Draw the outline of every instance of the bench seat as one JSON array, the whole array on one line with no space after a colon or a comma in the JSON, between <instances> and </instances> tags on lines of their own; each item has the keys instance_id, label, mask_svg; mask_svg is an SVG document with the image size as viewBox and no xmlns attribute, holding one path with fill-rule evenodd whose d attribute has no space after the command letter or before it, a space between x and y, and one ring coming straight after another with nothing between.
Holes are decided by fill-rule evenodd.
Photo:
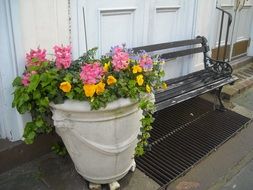
<instances>
[{"instance_id":1,"label":"bench seat","mask_svg":"<svg viewBox=\"0 0 253 190\"><path fill-rule=\"evenodd\" d=\"M227 84L231 84L238 79L236 76L230 75L232 76L217 75L217 73L210 69L204 69L206 70L202 70L195 72L189 74L181 77L175 78L165 81L168 85L168 89L164 90L160 90L155 93L156 112L157 111L158 111L176 104L181 102L195 97L223 86Z\"/></svg>"},{"instance_id":2,"label":"bench seat","mask_svg":"<svg viewBox=\"0 0 253 190\"><path fill-rule=\"evenodd\" d=\"M182 76L165 81L168 85L168 89L164 90L160 90L155 92L155 98L156 110L158 111L176 104L181 102L195 97L210 91L215 91L219 101L219 110L225 110L224 106L221 99L221 91L223 86L227 84L232 84L238 78L232 75L233 69L228 62L219 60L215 60L209 57L207 54L209 51L209 47L207 44L207 39L198 35L196 39L185 40L151 45L133 48L133 51L137 52L143 50L149 53L154 56L158 56L165 61L165 64L171 60L190 55L194 55L199 53L203 53L203 59L204 69Z\"/></svg>"}]
</instances>

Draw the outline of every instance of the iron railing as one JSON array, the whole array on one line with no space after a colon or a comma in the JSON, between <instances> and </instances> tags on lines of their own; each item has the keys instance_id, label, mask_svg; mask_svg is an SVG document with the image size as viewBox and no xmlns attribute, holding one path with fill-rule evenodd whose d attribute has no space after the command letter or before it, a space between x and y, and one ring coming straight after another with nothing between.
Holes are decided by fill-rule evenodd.
<instances>
[{"instance_id":1,"label":"iron railing","mask_svg":"<svg viewBox=\"0 0 253 190\"><path fill-rule=\"evenodd\" d=\"M227 52L227 47L229 34L229 30L232 22L232 15L228 12L218 7L216 7L220 12L221 10L221 19L219 35L218 48L216 58L218 61L220 57L220 54L221 45L223 30L224 18L225 14L226 14L228 18L227 23L226 33L225 42L224 50L222 60L225 61Z\"/></svg>"}]
</instances>

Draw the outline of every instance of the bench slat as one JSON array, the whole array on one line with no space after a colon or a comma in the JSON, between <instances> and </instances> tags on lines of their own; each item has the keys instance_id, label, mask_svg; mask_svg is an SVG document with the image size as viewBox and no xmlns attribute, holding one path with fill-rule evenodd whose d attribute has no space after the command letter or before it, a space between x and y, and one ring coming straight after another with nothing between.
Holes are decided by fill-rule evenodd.
<instances>
[{"instance_id":1,"label":"bench slat","mask_svg":"<svg viewBox=\"0 0 253 190\"><path fill-rule=\"evenodd\" d=\"M205 51L205 47L199 47L197 48L188 49L184 50L178 51L167 53L161 55L161 58L166 60L175 58L187 55L189 55L197 53L203 52Z\"/></svg>"},{"instance_id":2,"label":"bench slat","mask_svg":"<svg viewBox=\"0 0 253 190\"><path fill-rule=\"evenodd\" d=\"M229 77L228 77L209 84L197 89L192 90L186 93L176 96L173 98L169 98L161 102L156 102L156 111L158 111L176 104L182 102L200 95L215 89L230 83L231 83L238 79L237 78L233 76Z\"/></svg>"},{"instance_id":3,"label":"bench slat","mask_svg":"<svg viewBox=\"0 0 253 190\"><path fill-rule=\"evenodd\" d=\"M163 97L164 96L166 96L173 92L174 93L180 93L177 91L181 91L182 89L180 88L184 87L188 87L192 85L192 83L196 83L197 80L199 84L201 82L203 83L208 80L210 80L210 74L208 73L204 73L201 78L197 77L197 76L192 77L188 79L186 79L180 82L175 82L169 83L166 81L165 81L168 85L168 89L164 90L157 91L155 94L156 98L159 99ZM203 80L202 78L204 77L207 79Z\"/></svg>"},{"instance_id":4,"label":"bench slat","mask_svg":"<svg viewBox=\"0 0 253 190\"><path fill-rule=\"evenodd\" d=\"M147 52L157 51L165 49L173 48L178 47L192 45L199 44L203 41L202 40L201 38L195 38L197 39L187 40L177 41L173 42L163 43L151 45L146 46L138 47L133 48L134 52L137 52L141 50L145 50Z\"/></svg>"},{"instance_id":5,"label":"bench slat","mask_svg":"<svg viewBox=\"0 0 253 190\"><path fill-rule=\"evenodd\" d=\"M175 78L169 79L165 82L169 85L170 85L172 84L181 82L187 79L193 78L201 75L205 73L209 74L208 73L211 71L207 69L198 71L182 76Z\"/></svg>"},{"instance_id":6,"label":"bench slat","mask_svg":"<svg viewBox=\"0 0 253 190\"><path fill-rule=\"evenodd\" d=\"M175 83L175 85L168 85L170 86L169 89L163 92L159 93L155 95L157 101L159 102L165 100L163 99L168 99L186 92L197 89L215 82L221 80L225 78L224 76L216 76L215 73L207 73L209 74L204 73L204 74L197 76L194 78L188 80L184 80L184 81L179 83Z\"/></svg>"}]
</instances>

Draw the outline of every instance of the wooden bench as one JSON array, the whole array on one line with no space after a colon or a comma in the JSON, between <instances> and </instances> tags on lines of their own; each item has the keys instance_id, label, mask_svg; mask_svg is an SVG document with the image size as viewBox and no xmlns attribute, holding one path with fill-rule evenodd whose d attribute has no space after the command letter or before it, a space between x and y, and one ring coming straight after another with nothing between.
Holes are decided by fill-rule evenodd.
<instances>
[{"instance_id":1,"label":"wooden bench","mask_svg":"<svg viewBox=\"0 0 253 190\"><path fill-rule=\"evenodd\" d=\"M234 76L232 76L232 68L228 62L215 60L211 58L207 55L209 48L206 38L198 36L196 39L185 40L151 45L133 48L134 51L144 50L152 54L157 54L166 61L180 57L199 53L203 53L203 57L204 69L179 77L167 80L166 82L168 86L168 90L157 91L155 94L155 98L157 111L161 110L168 107L203 94L207 92L215 90L217 96L219 101L219 109L224 110L224 106L221 99L221 91L223 86L227 84L231 84L238 79ZM180 49L175 51L175 48L180 48Z\"/></svg>"}]
</instances>

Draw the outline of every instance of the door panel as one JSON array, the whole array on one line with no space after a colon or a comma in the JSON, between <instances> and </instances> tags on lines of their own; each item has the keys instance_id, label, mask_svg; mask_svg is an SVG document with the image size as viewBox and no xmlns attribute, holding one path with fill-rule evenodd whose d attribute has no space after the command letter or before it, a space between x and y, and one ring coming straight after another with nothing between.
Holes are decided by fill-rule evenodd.
<instances>
[{"instance_id":1,"label":"door panel","mask_svg":"<svg viewBox=\"0 0 253 190\"><path fill-rule=\"evenodd\" d=\"M193 37L195 0L144 0L95 0L78 0L79 20L82 20L83 27L80 27L80 39L84 38L79 46L83 51L96 46L100 48L98 55L101 55L109 51L112 46L119 44L126 43L127 47L133 47L157 43L188 39ZM182 63L183 57L170 62L165 65L166 79L173 77L179 76L183 74L187 74L191 65L191 56L189 56L188 61L186 65Z\"/></svg>"},{"instance_id":2,"label":"door panel","mask_svg":"<svg viewBox=\"0 0 253 190\"><path fill-rule=\"evenodd\" d=\"M144 2L141 0L123 0L119 1L111 0L104 0L96 1L92 0L83 1L84 12L85 18L85 28L87 35L87 47L90 48L97 46L100 48L98 53L102 54L109 51L111 46L118 44L126 43L128 47L133 47L143 43L142 36L144 30L143 19L143 10Z\"/></svg>"},{"instance_id":3,"label":"door panel","mask_svg":"<svg viewBox=\"0 0 253 190\"><path fill-rule=\"evenodd\" d=\"M195 2L194 0L175 0L171 1L163 0L155 1L151 4L150 23L150 28L149 26L150 33L148 43L159 43L169 41L173 41L185 39L189 39L193 37L194 18Z\"/></svg>"}]
</instances>

